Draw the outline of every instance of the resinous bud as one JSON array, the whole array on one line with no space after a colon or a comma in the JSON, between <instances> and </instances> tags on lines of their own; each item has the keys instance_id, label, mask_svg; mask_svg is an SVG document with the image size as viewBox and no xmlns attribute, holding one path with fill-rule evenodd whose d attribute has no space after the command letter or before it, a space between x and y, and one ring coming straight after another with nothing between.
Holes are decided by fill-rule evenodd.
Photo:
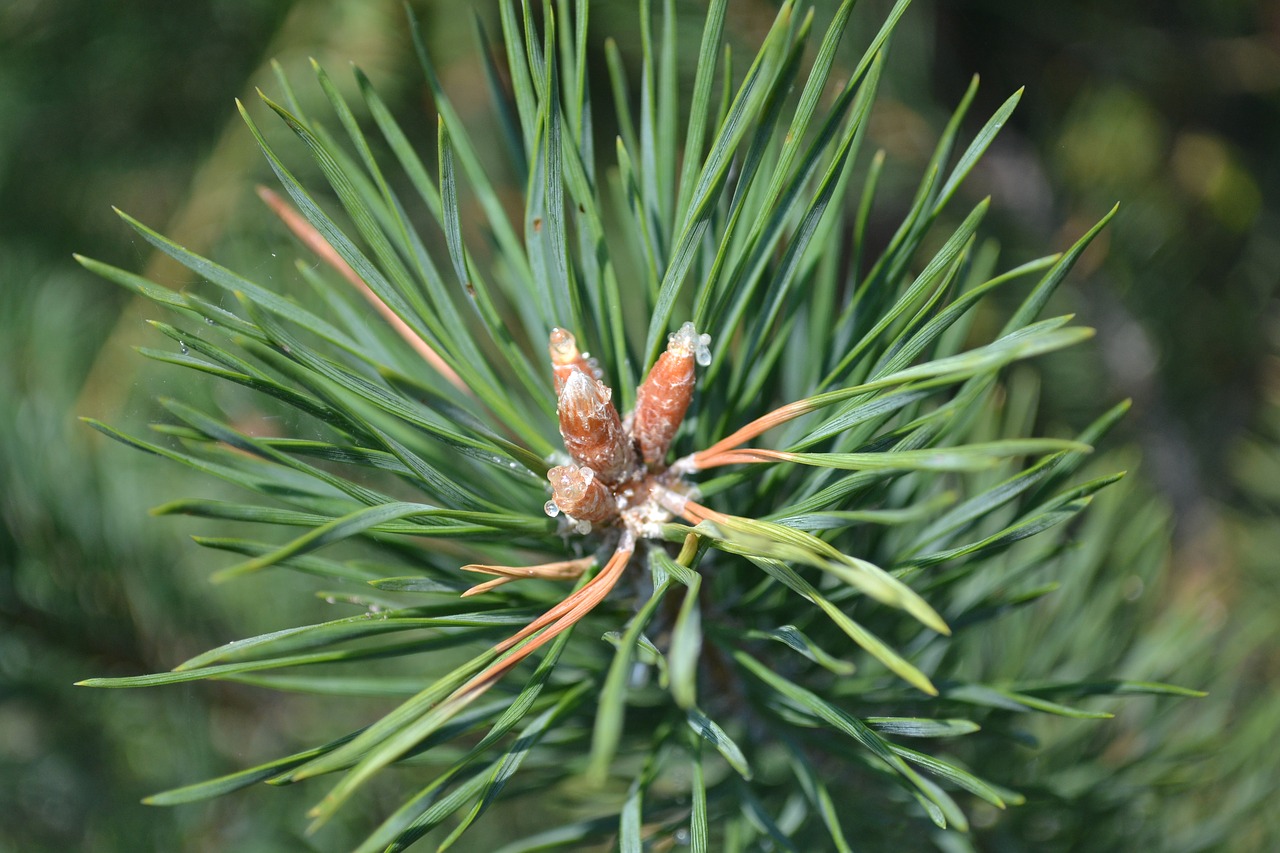
<instances>
[{"instance_id":1,"label":"resinous bud","mask_svg":"<svg viewBox=\"0 0 1280 853\"><path fill-rule=\"evenodd\" d=\"M574 335L562 328L556 327L550 332L548 349L552 365L555 389L557 396L560 394L566 381L575 370L579 370L594 378L599 378L599 372L595 365L578 349Z\"/></svg>"},{"instance_id":2,"label":"resinous bud","mask_svg":"<svg viewBox=\"0 0 1280 853\"><path fill-rule=\"evenodd\" d=\"M557 508L578 521L603 522L616 516L617 508L612 492L595 474L591 467L571 465L552 467L547 474L553 490L553 498L549 505L553 503Z\"/></svg>"},{"instance_id":3,"label":"resinous bud","mask_svg":"<svg viewBox=\"0 0 1280 853\"><path fill-rule=\"evenodd\" d=\"M695 381L695 363L705 365L710 363L710 335L698 335L692 322L687 322L676 332L669 336L667 349L659 358L637 391L637 403L632 422L632 430L646 465L657 468L662 465L674 436L683 420L692 399Z\"/></svg>"},{"instance_id":4,"label":"resinous bud","mask_svg":"<svg viewBox=\"0 0 1280 853\"><path fill-rule=\"evenodd\" d=\"M631 473L632 463L631 443L622 425L621 420L611 400L612 391L582 370L573 369L567 377L559 395L558 412L561 433L566 450L578 465L592 469L596 477L608 484L617 483ZM563 503L561 509L570 512Z\"/></svg>"}]
</instances>

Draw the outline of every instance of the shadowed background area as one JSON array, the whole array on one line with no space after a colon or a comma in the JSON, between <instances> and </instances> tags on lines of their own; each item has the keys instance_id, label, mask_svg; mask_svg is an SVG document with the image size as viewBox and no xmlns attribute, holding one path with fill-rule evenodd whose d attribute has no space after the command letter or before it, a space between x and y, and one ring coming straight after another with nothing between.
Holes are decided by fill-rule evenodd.
<instances>
[{"instance_id":1,"label":"shadowed background area","mask_svg":"<svg viewBox=\"0 0 1280 853\"><path fill-rule=\"evenodd\" d=\"M143 320L156 315L74 265L71 252L83 253L182 288L186 272L157 258L111 214L114 204L186 245L267 282L285 275L297 250L252 193L270 173L231 104L275 85L268 63L273 58L300 80L312 55L345 82L348 60L364 68L418 142L434 145L434 113L413 58L399 2L239 0L105 4L81 0L14 0L0 8L0 814L0 850L215 850L344 849L362 828L338 823L314 839L299 834L312 791L261 790L174 810L140 805L146 794L227 771L304 742L326 714L321 702L214 684L136 691L87 691L70 686L84 677L158 671L215 644L280 626L282 608L308 613L287 575L213 587L205 577L220 561L188 543L189 525L147 517L145 507L217 488L167 463L101 441L75 419L83 414L134 427L151 418L156 394L201 394L130 350L155 340ZM974 128L1015 89L1028 87L1020 107L963 192L995 201L987 232L999 237L1010 262L1065 247L1118 200L1122 212L1078 267L1060 301L1100 331L1091 351L1050 364L1043 418L1078 426L1123 397L1135 399L1123 436L1145 455L1136 472L1171 509L1174 543L1155 602L1166 655L1186 649L1185 684L1212 690L1210 698L1169 710L1149 730L1181 732L1183 743L1164 753L1136 816L1170 825L1170 849L1265 849L1275 821L1261 813L1280 710L1268 687L1280 675L1276 506L1280 503L1280 333L1276 287L1280 274L1280 5L1266 0L1189 0L1175 4L1046 1L1033 6L1000 0L919 1L899 27L870 142L891 155L880 231L893 228L946 117L976 72L982 79L970 122ZM454 3L415 1L447 86L475 129L492 120L474 51L475 22ZM592 51L603 67L603 38L612 35L630 60L638 32L634 3L593 4ZM733 0L729 38L752 45L776 12L772 3ZM704 6L678 3L691 74ZM892 3L863 0L851 42L862 42ZM977 839L983 849L1017 849L1015 841L995 833Z\"/></svg>"}]
</instances>

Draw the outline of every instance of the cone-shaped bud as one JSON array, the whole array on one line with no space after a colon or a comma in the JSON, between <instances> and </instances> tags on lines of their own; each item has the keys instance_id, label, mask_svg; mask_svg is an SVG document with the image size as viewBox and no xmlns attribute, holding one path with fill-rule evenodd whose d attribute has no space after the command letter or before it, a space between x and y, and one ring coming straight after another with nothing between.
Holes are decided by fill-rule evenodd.
<instances>
[{"instance_id":1,"label":"cone-shaped bud","mask_svg":"<svg viewBox=\"0 0 1280 853\"><path fill-rule=\"evenodd\" d=\"M591 468L599 479L608 484L617 483L629 474L632 464L630 441L624 430L619 416L611 401L612 391L582 370L574 369L566 379L559 397L558 412L561 432L566 450L579 465Z\"/></svg>"},{"instance_id":2,"label":"cone-shaped bud","mask_svg":"<svg viewBox=\"0 0 1280 853\"><path fill-rule=\"evenodd\" d=\"M579 370L594 378L599 378L594 367L577 348L575 337L565 329L557 327L551 330L549 342L549 352L553 370L555 390L558 397L565 383L573 370Z\"/></svg>"},{"instance_id":3,"label":"cone-shaped bud","mask_svg":"<svg viewBox=\"0 0 1280 853\"><path fill-rule=\"evenodd\" d=\"M637 403L632 422L632 430L646 464L651 467L660 466L664 461L672 439L683 420L691 401L695 385L694 364L708 364L710 360L710 335L698 335L692 323L687 323L669 337L667 350L661 355L637 391Z\"/></svg>"},{"instance_id":4,"label":"cone-shaped bud","mask_svg":"<svg viewBox=\"0 0 1280 853\"><path fill-rule=\"evenodd\" d=\"M547 475L553 489L553 501L559 510L576 519L594 522L603 522L616 516L617 508L611 490L598 478L590 467L571 465L552 467Z\"/></svg>"}]
</instances>

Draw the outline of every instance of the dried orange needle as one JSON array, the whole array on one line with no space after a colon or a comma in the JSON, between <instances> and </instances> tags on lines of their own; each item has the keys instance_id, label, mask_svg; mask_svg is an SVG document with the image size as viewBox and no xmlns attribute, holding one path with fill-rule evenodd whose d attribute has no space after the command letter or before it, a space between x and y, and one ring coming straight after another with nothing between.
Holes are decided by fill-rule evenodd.
<instances>
[{"instance_id":1,"label":"dried orange needle","mask_svg":"<svg viewBox=\"0 0 1280 853\"><path fill-rule=\"evenodd\" d=\"M795 454L775 450L755 448L743 448L722 451L716 454L708 456L699 456L697 463L700 470L726 465L737 464L772 462L787 462L796 460Z\"/></svg>"},{"instance_id":2,"label":"dried orange needle","mask_svg":"<svg viewBox=\"0 0 1280 853\"><path fill-rule=\"evenodd\" d=\"M266 187L257 186L257 194L284 223L300 241L356 288L373 306L405 341L434 369L451 384L469 395L474 396L471 390L437 352L383 302L323 236L301 215L281 197Z\"/></svg>"},{"instance_id":3,"label":"dried orange needle","mask_svg":"<svg viewBox=\"0 0 1280 853\"><path fill-rule=\"evenodd\" d=\"M604 599L616 584L633 553L634 541L625 534L622 542L602 571L581 588L511 637L496 646L496 650L501 652L513 647L525 638L545 627L544 631L507 657L494 663L460 687L445 702L463 699L470 700L493 685L523 659L582 619Z\"/></svg>"},{"instance_id":4,"label":"dried orange needle","mask_svg":"<svg viewBox=\"0 0 1280 853\"><path fill-rule=\"evenodd\" d=\"M534 578L556 580L571 580L580 577L595 561L594 556L577 559L522 567L473 564L462 566L462 570L497 575L494 579L474 586L462 593L462 598L482 593L507 583L526 578Z\"/></svg>"},{"instance_id":5,"label":"dried orange needle","mask_svg":"<svg viewBox=\"0 0 1280 853\"><path fill-rule=\"evenodd\" d=\"M688 457L694 470L714 466L708 462L726 451L733 449L775 427L815 410L816 406L809 400L801 400L781 407L751 422L715 444Z\"/></svg>"}]
</instances>

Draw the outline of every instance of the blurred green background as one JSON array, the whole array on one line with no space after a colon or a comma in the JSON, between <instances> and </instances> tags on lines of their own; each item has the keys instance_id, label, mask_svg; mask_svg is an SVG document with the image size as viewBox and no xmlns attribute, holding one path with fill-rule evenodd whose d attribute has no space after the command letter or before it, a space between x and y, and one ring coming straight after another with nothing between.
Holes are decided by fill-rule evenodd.
<instances>
[{"instance_id":1,"label":"blurred green background","mask_svg":"<svg viewBox=\"0 0 1280 853\"><path fill-rule=\"evenodd\" d=\"M163 462L102 441L75 420L86 414L128 427L147 421L156 394L212 394L138 358L130 347L156 341L142 321L156 314L78 268L69 255L80 252L182 288L185 272L157 259L110 212L114 204L179 241L266 282L285 275L296 251L251 192L270 176L231 102L275 85L266 62L275 57L300 82L313 55L340 79L349 60L364 68L418 140L431 144L434 116L412 56L400 3L392 0L127 0L10 0L0 5L0 819L0 850L341 850L360 827L339 825L312 839L299 835L311 790L255 790L204 805L156 810L138 802L147 793L232 770L306 742L306 730L327 715L321 703L216 683L120 693L73 688L81 677L160 671L213 644L290 624L315 609L300 583L279 575L214 588L205 577L218 562L186 540L193 526L145 515L151 505L216 488ZM1141 450L1138 493L1156 513L1167 506L1173 536L1158 583L1140 590L1150 643L1110 650L1116 663L1140 672L1144 654L1178 662L1170 680L1213 691L1207 700L1136 705L1087 749L1104 756L1119 736L1149 738L1150 771L1129 802L1089 808L1166 827L1167 850L1271 850L1277 819L1263 805L1279 783L1280 700L1273 686L1280 678L1280 302L1280 4L1271 0L1182 0L1168 4L1087 0L918 0L900 27L872 134L908 187L973 73L982 75L970 131L1017 87L1028 87L1020 107L964 191L994 197L992 226L1010 261L1064 247L1118 200L1122 213L1078 268L1064 301L1099 331L1096 346L1053 368L1044 401L1044 421L1078 425L1124 396L1135 400L1122 440ZM489 115L474 51L474 22L462 3L415 2L449 89L481 136ZM593 4L592 45L612 35L630 58L638 31L635 3ZM732 0L729 39L752 45L774 14L771 2ZM694 57L703 5L681 1L682 44ZM862 0L849 53L892 3ZM902 192L876 214L887 230L910 198ZM1021 849L992 834L980 847ZM493 34L496 10L477 3ZM819 27L831 16L831 3L819 2Z\"/></svg>"}]
</instances>

